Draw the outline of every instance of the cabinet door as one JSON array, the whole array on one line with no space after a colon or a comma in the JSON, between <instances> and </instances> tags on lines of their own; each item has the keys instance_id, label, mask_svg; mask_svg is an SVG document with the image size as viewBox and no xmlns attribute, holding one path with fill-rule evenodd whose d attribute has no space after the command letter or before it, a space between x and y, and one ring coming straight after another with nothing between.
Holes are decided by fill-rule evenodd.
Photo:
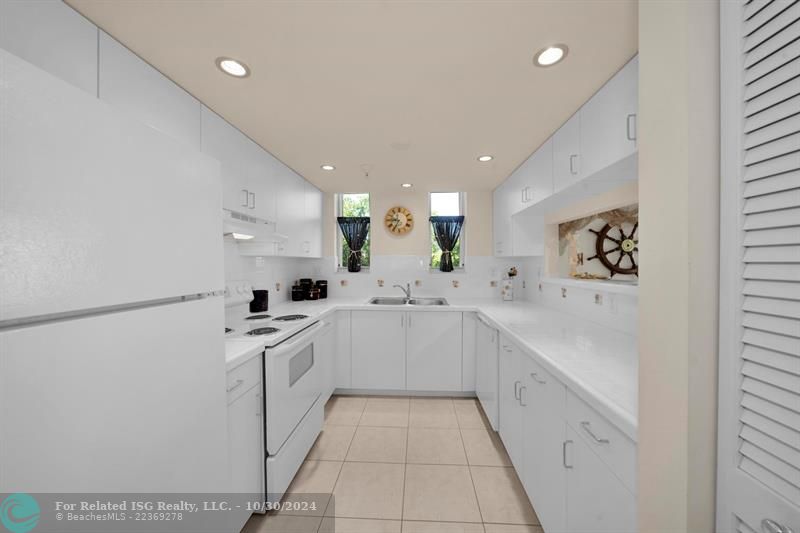
<instances>
[{"instance_id":1,"label":"cabinet door","mask_svg":"<svg viewBox=\"0 0 800 533\"><path fill-rule=\"evenodd\" d=\"M274 222L276 218L276 198L277 180L276 176L281 163L255 143L250 143L247 173L247 189L252 195L249 204L250 209L249 213L257 217Z\"/></svg>"},{"instance_id":2,"label":"cabinet door","mask_svg":"<svg viewBox=\"0 0 800 533\"><path fill-rule=\"evenodd\" d=\"M563 531L565 527L566 497L566 470L564 466L564 445L566 424L563 416L565 407L566 391L564 385L542 370L529 358L524 363L524 381L521 397L523 408L523 458L524 470L519 474L528 495L534 505L543 527L547 531Z\"/></svg>"},{"instance_id":3,"label":"cabinet door","mask_svg":"<svg viewBox=\"0 0 800 533\"><path fill-rule=\"evenodd\" d=\"M295 257L307 256L304 252L304 237L305 229L304 225L305 211L305 181L285 166L279 173L278 182L278 190L276 210L277 216L277 232L288 237L287 243L281 243L280 254Z\"/></svg>"},{"instance_id":4,"label":"cabinet door","mask_svg":"<svg viewBox=\"0 0 800 533\"><path fill-rule=\"evenodd\" d=\"M512 252L511 223L511 213L508 201L508 194L509 186L507 181L493 191L493 226L494 248L494 255L498 257L503 257L510 256Z\"/></svg>"},{"instance_id":5,"label":"cabinet door","mask_svg":"<svg viewBox=\"0 0 800 533\"><path fill-rule=\"evenodd\" d=\"M523 471L523 466L521 453L522 447L522 415L520 401L520 390L523 385L519 365L519 353L517 348L501 336L501 344L499 354L499 388L498 392L499 404L499 433L513 464L519 473Z\"/></svg>"},{"instance_id":6,"label":"cabinet door","mask_svg":"<svg viewBox=\"0 0 800 533\"><path fill-rule=\"evenodd\" d=\"M497 395L498 389L498 336L496 330L485 324L482 320L478 319L476 335L476 379L475 386L476 394L487 417L493 429L497 431L498 407Z\"/></svg>"},{"instance_id":7,"label":"cabinet door","mask_svg":"<svg viewBox=\"0 0 800 533\"><path fill-rule=\"evenodd\" d=\"M304 225L305 231L303 243L304 256L309 257L321 257L322 240L322 207L323 193L313 185L305 181L304 186L305 191L304 196L305 203L304 220Z\"/></svg>"},{"instance_id":8,"label":"cabinet door","mask_svg":"<svg viewBox=\"0 0 800 533\"><path fill-rule=\"evenodd\" d=\"M476 390L476 369L477 328L478 321L475 313L464 313L462 323L463 330L462 335L462 383L461 390L467 392Z\"/></svg>"},{"instance_id":9,"label":"cabinet door","mask_svg":"<svg viewBox=\"0 0 800 533\"><path fill-rule=\"evenodd\" d=\"M352 388L351 373L351 311L338 311L336 315L336 355L335 386L344 389Z\"/></svg>"},{"instance_id":10,"label":"cabinet door","mask_svg":"<svg viewBox=\"0 0 800 533\"><path fill-rule=\"evenodd\" d=\"M99 61L100 75L98 79L98 96L114 106L131 114L134 118L187 144L196 150L200 150L201 112L201 104L196 99L106 33L101 31L99 37Z\"/></svg>"},{"instance_id":11,"label":"cabinet door","mask_svg":"<svg viewBox=\"0 0 800 533\"><path fill-rule=\"evenodd\" d=\"M597 92L580 110L580 139L582 176L586 177L636 152L636 117L638 105L638 55L626 65Z\"/></svg>"},{"instance_id":12,"label":"cabinet door","mask_svg":"<svg viewBox=\"0 0 800 533\"><path fill-rule=\"evenodd\" d=\"M351 311L352 344L352 388L371 389L406 390L406 340L405 329L406 313L401 311Z\"/></svg>"},{"instance_id":13,"label":"cabinet door","mask_svg":"<svg viewBox=\"0 0 800 533\"><path fill-rule=\"evenodd\" d=\"M228 405L228 428L229 458L232 484L231 491L235 493L258 494L263 494L264 486L264 464L265 456L263 452L262 388L260 383Z\"/></svg>"},{"instance_id":14,"label":"cabinet door","mask_svg":"<svg viewBox=\"0 0 800 533\"><path fill-rule=\"evenodd\" d=\"M336 322L335 318L330 318L322 333L314 343L314 350L315 356L318 360L321 367L322 396L321 400L323 404L329 399L335 388L336 374Z\"/></svg>"},{"instance_id":15,"label":"cabinet door","mask_svg":"<svg viewBox=\"0 0 800 533\"><path fill-rule=\"evenodd\" d=\"M543 200L553 194L553 146L552 139L548 139L528 160L527 169L524 185L525 189L523 197L525 203L524 207L527 207Z\"/></svg>"},{"instance_id":16,"label":"cabinet door","mask_svg":"<svg viewBox=\"0 0 800 533\"><path fill-rule=\"evenodd\" d=\"M247 167L243 164L244 157L242 153L242 134L218 115L204 106L201 109L201 139L202 151L220 162L220 172L222 183L222 206L227 209L240 212L247 213L249 204L248 191Z\"/></svg>"},{"instance_id":17,"label":"cabinet door","mask_svg":"<svg viewBox=\"0 0 800 533\"><path fill-rule=\"evenodd\" d=\"M462 312L437 312L431 313L409 312L407 316L407 389L418 391L460 391L462 378Z\"/></svg>"},{"instance_id":18,"label":"cabinet door","mask_svg":"<svg viewBox=\"0 0 800 533\"><path fill-rule=\"evenodd\" d=\"M573 115L553 136L553 172L554 192L557 192L575 183L581 179L580 136L580 112Z\"/></svg>"},{"instance_id":19,"label":"cabinet door","mask_svg":"<svg viewBox=\"0 0 800 533\"><path fill-rule=\"evenodd\" d=\"M636 531L636 501L635 497L577 434L571 427L567 426L567 446L566 462L568 466L567 477L567 531L624 533Z\"/></svg>"}]
</instances>

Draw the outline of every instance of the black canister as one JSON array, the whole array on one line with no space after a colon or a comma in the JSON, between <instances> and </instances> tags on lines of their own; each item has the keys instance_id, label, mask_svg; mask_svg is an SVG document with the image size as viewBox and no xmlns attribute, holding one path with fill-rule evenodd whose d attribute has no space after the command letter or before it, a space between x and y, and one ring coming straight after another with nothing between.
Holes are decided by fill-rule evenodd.
<instances>
[{"instance_id":1,"label":"black canister","mask_svg":"<svg viewBox=\"0 0 800 533\"><path fill-rule=\"evenodd\" d=\"M318 289L320 290L320 294L319 297L323 299L328 297L327 296L328 282L327 280L317 280L315 284Z\"/></svg>"},{"instance_id":2,"label":"black canister","mask_svg":"<svg viewBox=\"0 0 800 533\"><path fill-rule=\"evenodd\" d=\"M261 290L255 289L251 292L253 292L254 299L250 302L249 307L250 312L255 313L264 312L268 311L268 290Z\"/></svg>"},{"instance_id":3,"label":"black canister","mask_svg":"<svg viewBox=\"0 0 800 533\"><path fill-rule=\"evenodd\" d=\"M293 285L291 293L291 297L292 301L301 301L305 299L305 291L303 287L299 285Z\"/></svg>"},{"instance_id":4,"label":"black canister","mask_svg":"<svg viewBox=\"0 0 800 533\"><path fill-rule=\"evenodd\" d=\"M309 300L318 300L320 297L320 289L316 287L312 287L307 291L306 295L306 299Z\"/></svg>"},{"instance_id":5,"label":"black canister","mask_svg":"<svg viewBox=\"0 0 800 533\"><path fill-rule=\"evenodd\" d=\"M301 278L298 282L299 286L303 289L303 295L304 299L309 299L308 295L309 291L313 286L313 280L309 278Z\"/></svg>"}]
</instances>

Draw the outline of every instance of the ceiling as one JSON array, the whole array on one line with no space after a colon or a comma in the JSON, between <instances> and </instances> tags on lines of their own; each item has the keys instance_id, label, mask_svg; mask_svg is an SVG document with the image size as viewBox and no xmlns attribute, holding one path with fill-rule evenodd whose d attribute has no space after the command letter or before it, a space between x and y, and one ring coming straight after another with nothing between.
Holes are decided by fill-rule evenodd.
<instances>
[{"instance_id":1,"label":"ceiling","mask_svg":"<svg viewBox=\"0 0 800 533\"><path fill-rule=\"evenodd\" d=\"M162 0L158 1L66 0L72 6L198 98L307 179L326 191L354 191L393 188L406 181L426 190L465 190L494 189L637 51L637 0L393 1ZM568 44L569 54L563 62L547 69L532 66L534 52L554 42ZM218 56L236 57L251 66L251 76L239 80L223 74L214 65ZM476 159L479 154L494 154L494 161L480 164ZM321 164L336 165L336 171L321 171Z\"/></svg>"}]
</instances>

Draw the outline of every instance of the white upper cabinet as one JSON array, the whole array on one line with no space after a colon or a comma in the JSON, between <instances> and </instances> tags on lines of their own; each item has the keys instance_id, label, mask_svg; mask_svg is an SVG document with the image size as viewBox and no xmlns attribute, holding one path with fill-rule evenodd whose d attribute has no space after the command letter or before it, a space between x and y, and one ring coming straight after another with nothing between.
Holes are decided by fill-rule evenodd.
<instances>
[{"instance_id":1,"label":"white upper cabinet","mask_svg":"<svg viewBox=\"0 0 800 533\"><path fill-rule=\"evenodd\" d=\"M526 171L523 180L523 190L522 197L525 207L541 201L553 194L553 146L552 139L548 139L527 161L525 167Z\"/></svg>"},{"instance_id":2,"label":"white upper cabinet","mask_svg":"<svg viewBox=\"0 0 800 533\"><path fill-rule=\"evenodd\" d=\"M246 155L245 162L245 184L248 196L248 214L270 221L276 221L276 203L275 178L276 170L281 164L267 152L248 138L245 137L245 150Z\"/></svg>"},{"instance_id":3,"label":"white upper cabinet","mask_svg":"<svg viewBox=\"0 0 800 533\"><path fill-rule=\"evenodd\" d=\"M581 179L580 122L580 113L576 113L555 133L552 139L553 143L553 178L554 192L557 192L575 183Z\"/></svg>"},{"instance_id":4,"label":"white upper cabinet","mask_svg":"<svg viewBox=\"0 0 800 533\"><path fill-rule=\"evenodd\" d=\"M249 208L250 200L247 188L247 176L246 167L243 163L242 148L242 134L218 115L203 105L201 111L202 136L202 151L218 160L220 164L223 194L222 203L224 208L245 213Z\"/></svg>"},{"instance_id":5,"label":"white upper cabinet","mask_svg":"<svg viewBox=\"0 0 800 533\"><path fill-rule=\"evenodd\" d=\"M638 105L638 56L636 56L600 89L580 110L580 155L582 176L588 176L636 152L637 148L636 138Z\"/></svg>"},{"instance_id":6,"label":"white upper cabinet","mask_svg":"<svg viewBox=\"0 0 800 533\"><path fill-rule=\"evenodd\" d=\"M276 184L277 198L276 210L277 216L277 232L288 237L286 243L280 243L278 251L279 254L294 257L301 257L306 256L304 242L307 229L305 222L305 181L287 167L283 167L279 172Z\"/></svg>"},{"instance_id":7,"label":"white upper cabinet","mask_svg":"<svg viewBox=\"0 0 800 533\"><path fill-rule=\"evenodd\" d=\"M507 181L495 189L493 193L493 227L494 255L500 257L512 256L511 209L509 192L511 184Z\"/></svg>"},{"instance_id":8,"label":"white upper cabinet","mask_svg":"<svg viewBox=\"0 0 800 533\"><path fill-rule=\"evenodd\" d=\"M97 95L97 48L98 30L94 25L66 4L60 1L1 0L0 4L0 47L57 77L95 96Z\"/></svg>"},{"instance_id":9,"label":"white upper cabinet","mask_svg":"<svg viewBox=\"0 0 800 533\"><path fill-rule=\"evenodd\" d=\"M323 193L313 185L306 181L304 194L305 206L304 220L305 222L305 233L302 250L305 256L310 257L321 257L322 253L322 225Z\"/></svg>"},{"instance_id":10,"label":"white upper cabinet","mask_svg":"<svg viewBox=\"0 0 800 533\"><path fill-rule=\"evenodd\" d=\"M200 150L201 106L197 100L121 44L104 32L99 31L99 61L98 96L119 109L129 112L137 119L187 144L195 149Z\"/></svg>"}]
</instances>

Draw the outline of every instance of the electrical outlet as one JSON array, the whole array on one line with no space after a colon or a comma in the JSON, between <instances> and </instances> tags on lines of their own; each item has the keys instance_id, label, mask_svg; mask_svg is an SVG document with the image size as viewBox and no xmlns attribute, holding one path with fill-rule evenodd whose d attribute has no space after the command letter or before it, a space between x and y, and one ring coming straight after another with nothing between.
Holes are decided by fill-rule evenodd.
<instances>
[{"instance_id":1,"label":"electrical outlet","mask_svg":"<svg viewBox=\"0 0 800 533\"><path fill-rule=\"evenodd\" d=\"M598 305L603 305L603 297L601 293L596 293L594 296L594 303Z\"/></svg>"},{"instance_id":2,"label":"electrical outlet","mask_svg":"<svg viewBox=\"0 0 800 533\"><path fill-rule=\"evenodd\" d=\"M281 284L276 282L275 287L276 292L280 292Z\"/></svg>"},{"instance_id":3,"label":"electrical outlet","mask_svg":"<svg viewBox=\"0 0 800 533\"><path fill-rule=\"evenodd\" d=\"M490 287L495 288L497 287L497 281L492 280L491 282L490 280Z\"/></svg>"},{"instance_id":4,"label":"electrical outlet","mask_svg":"<svg viewBox=\"0 0 800 533\"><path fill-rule=\"evenodd\" d=\"M384 280L382 279L378 279L377 282L378 287L384 287Z\"/></svg>"},{"instance_id":5,"label":"electrical outlet","mask_svg":"<svg viewBox=\"0 0 800 533\"><path fill-rule=\"evenodd\" d=\"M346 279L342 279L341 281L340 279L340 286L345 287L348 285L348 281Z\"/></svg>"},{"instance_id":6,"label":"electrical outlet","mask_svg":"<svg viewBox=\"0 0 800 533\"><path fill-rule=\"evenodd\" d=\"M567 290L564 286L563 288L562 286L561 291L562 298L566 298L567 296Z\"/></svg>"},{"instance_id":7,"label":"electrical outlet","mask_svg":"<svg viewBox=\"0 0 800 533\"><path fill-rule=\"evenodd\" d=\"M414 285L415 283L415 287L420 287L422 285L422 281L420 280L415 280Z\"/></svg>"},{"instance_id":8,"label":"electrical outlet","mask_svg":"<svg viewBox=\"0 0 800 533\"><path fill-rule=\"evenodd\" d=\"M524 279L522 282L522 288L525 289L526 287L526 282Z\"/></svg>"},{"instance_id":9,"label":"electrical outlet","mask_svg":"<svg viewBox=\"0 0 800 533\"><path fill-rule=\"evenodd\" d=\"M538 287L539 292L542 292L543 290L542 284L540 283L539 282Z\"/></svg>"},{"instance_id":10,"label":"electrical outlet","mask_svg":"<svg viewBox=\"0 0 800 533\"><path fill-rule=\"evenodd\" d=\"M454 288L458 288L460 284L461 283L457 280L452 280L452 285Z\"/></svg>"}]
</instances>

